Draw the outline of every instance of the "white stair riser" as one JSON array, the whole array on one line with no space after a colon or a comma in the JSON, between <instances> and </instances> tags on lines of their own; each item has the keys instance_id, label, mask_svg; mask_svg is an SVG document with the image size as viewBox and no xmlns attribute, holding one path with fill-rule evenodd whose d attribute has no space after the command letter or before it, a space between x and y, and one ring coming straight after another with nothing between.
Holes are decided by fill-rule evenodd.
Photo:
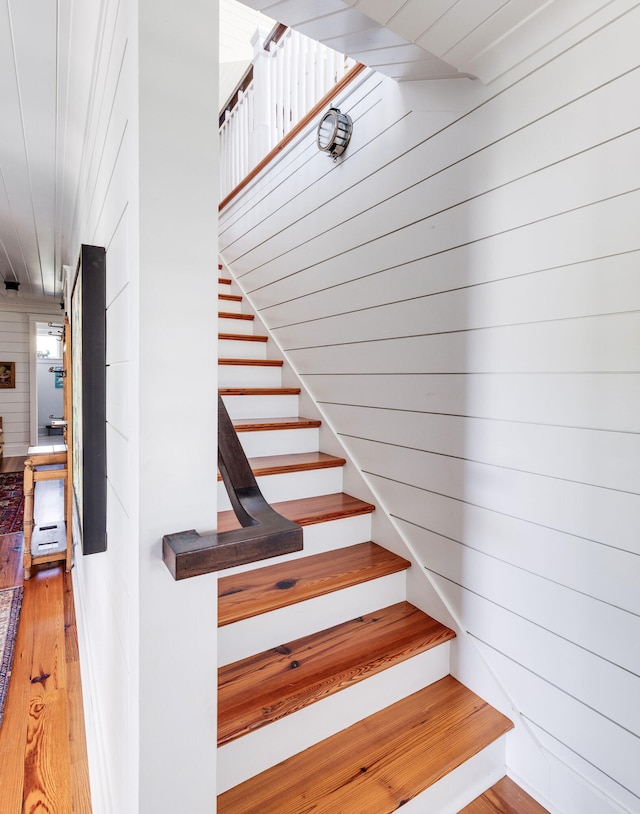
<instances>
[{"instance_id":1,"label":"white stair riser","mask_svg":"<svg viewBox=\"0 0 640 814\"><path fill-rule=\"evenodd\" d=\"M334 493L342 491L342 467L334 467L326 469L269 475L257 478L258 486L268 503L305 498ZM232 508L224 483L218 481L218 511L226 511Z\"/></svg>"},{"instance_id":2,"label":"white stair riser","mask_svg":"<svg viewBox=\"0 0 640 814\"><path fill-rule=\"evenodd\" d=\"M218 319L218 333L229 333L253 335L254 331L254 320L237 319L220 317Z\"/></svg>"},{"instance_id":3,"label":"white stair riser","mask_svg":"<svg viewBox=\"0 0 640 814\"><path fill-rule=\"evenodd\" d=\"M266 418L298 416L298 395L272 395L256 396L250 395L228 396L223 395L223 400L231 419L250 418Z\"/></svg>"},{"instance_id":4,"label":"white stair riser","mask_svg":"<svg viewBox=\"0 0 640 814\"><path fill-rule=\"evenodd\" d=\"M226 283L218 283L218 294L227 295L232 294L231 285Z\"/></svg>"},{"instance_id":5,"label":"white stair riser","mask_svg":"<svg viewBox=\"0 0 640 814\"><path fill-rule=\"evenodd\" d=\"M319 450L319 428L305 428L303 429L275 430L244 432L239 432L238 436L247 457L255 457L315 451Z\"/></svg>"},{"instance_id":6,"label":"white stair riser","mask_svg":"<svg viewBox=\"0 0 640 814\"><path fill-rule=\"evenodd\" d=\"M413 799L402 806L403 813L414 814L456 814L463 808L497 782L506 774L505 763L505 750L506 736L502 736L496 740Z\"/></svg>"},{"instance_id":7,"label":"white stair riser","mask_svg":"<svg viewBox=\"0 0 640 814\"><path fill-rule=\"evenodd\" d=\"M220 339L218 342L218 358L266 359L266 342L260 342L237 340ZM233 333L240 333L236 331Z\"/></svg>"},{"instance_id":8,"label":"white stair riser","mask_svg":"<svg viewBox=\"0 0 640 814\"><path fill-rule=\"evenodd\" d=\"M220 666L242 659L254 654L350 620L404 600L405 594L406 577L404 571L353 586L219 628L218 633L218 658Z\"/></svg>"},{"instance_id":9,"label":"white stair riser","mask_svg":"<svg viewBox=\"0 0 640 814\"><path fill-rule=\"evenodd\" d=\"M371 514L339 519L324 523L303 526L303 543L304 547L302 551L269 559L264 562L265 565L276 564L327 551L346 547L371 540ZM223 576L246 572L255 568L255 563L250 563L225 570Z\"/></svg>"},{"instance_id":10,"label":"white stair riser","mask_svg":"<svg viewBox=\"0 0 640 814\"><path fill-rule=\"evenodd\" d=\"M231 387L280 387L282 378L282 368L269 366L237 365L218 365L218 385L220 388Z\"/></svg>"},{"instance_id":11,"label":"white stair riser","mask_svg":"<svg viewBox=\"0 0 640 814\"><path fill-rule=\"evenodd\" d=\"M219 297L218 300L218 310L221 311L231 313L242 313L242 302L240 301L231 300L223 299ZM222 293L228 293L227 291Z\"/></svg>"},{"instance_id":12,"label":"white stair riser","mask_svg":"<svg viewBox=\"0 0 640 814\"><path fill-rule=\"evenodd\" d=\"M225 791L272 766L399 700L448 674L449 668L449 643L447 642L418 655L282 719L259 729L218 749L218 765L217 780L219 792Z\"/></svg>"}]
</instances>

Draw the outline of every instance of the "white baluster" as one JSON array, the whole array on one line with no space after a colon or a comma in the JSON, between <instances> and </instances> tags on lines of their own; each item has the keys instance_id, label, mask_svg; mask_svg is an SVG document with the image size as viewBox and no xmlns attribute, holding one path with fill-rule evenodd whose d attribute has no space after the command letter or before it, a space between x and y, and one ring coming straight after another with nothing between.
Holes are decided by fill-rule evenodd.
<instances>
[{"instance_id":1,"label":"white baluster","mask_svg":"<svg viewBox=\"0 0 640 814\"><path fill-rule=\"evenodd\" d=\"M268 50L264 50L265 32L257 30L251 41L254 48L253 67L253 78L244 92L239 91L233 106L226 111L219 133L220 165L220 196L224 197L239 184L270 150L274 148L291 129L308 111L355 63L351 60L300 34L287 30L278 43L271 42Z\"/></svg>"},{"instance_id":2,"label":"white baluster","mask_svg":"<svg viewBox=\"0 0 640 814\"><path fill-rule=\"evenodd\" d=\"M263 44L267 34L258 29L251 41L254 48L252 93L253 105L253 123L249 153L249 162L251 167L255 166L269 151L274 145L271 130L270 104L271 96L271 72L272 58L270 52L264 49Z\"/></svg>"},{"instance_id":3,"label":"white baluster","mask_svg":"<svg viewBox=\"0 0 640 814\"><path fill-rule=\"evenodd\" d=\"M291 53L290 60L290 107L291 117L290 128L299 121L301 115L299 111L299 92L301 72L300 53L300 37L296 32L292 32L290 43L290 49Z\"/></svg>"},{"instance_id":4,"label":"white baluster","mask_svg":"<svg viewBox=\"0 0 640 814\"><path fill-rule=\"evenodd\" d=\"M283 63L283 134L286 135L292 127L292 53L291 30L289 30L283 39L282 55Z\"/></svg>"}]
</instances>

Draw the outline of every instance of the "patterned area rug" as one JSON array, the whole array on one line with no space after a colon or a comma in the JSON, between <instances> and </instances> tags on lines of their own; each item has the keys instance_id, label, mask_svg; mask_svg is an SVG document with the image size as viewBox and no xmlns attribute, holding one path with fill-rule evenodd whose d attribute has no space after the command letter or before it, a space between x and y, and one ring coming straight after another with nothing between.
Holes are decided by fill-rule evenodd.
<instances>
[{"instance_id":1,"label":"patterned area rug","mask_svg":"<svg viewBox=\"0 0 640 814\"><path fill-rule=\"evenodd\" d=\"M22 603L23 586L0 590L0 727L1 725L11 672L20 612Z\"/></svg>"},{"instance_id":2,"label":"patterned area rug","mask_svg":"<svg viewBox=\"0 0 640 814\"><path fill-rule=\"evenodd\" d=\"M1 473L0 478L0 534L4 534L22 531L23 525L24 497L23 490L24 477L22 473Z\"/></svg>"}]
</instances>

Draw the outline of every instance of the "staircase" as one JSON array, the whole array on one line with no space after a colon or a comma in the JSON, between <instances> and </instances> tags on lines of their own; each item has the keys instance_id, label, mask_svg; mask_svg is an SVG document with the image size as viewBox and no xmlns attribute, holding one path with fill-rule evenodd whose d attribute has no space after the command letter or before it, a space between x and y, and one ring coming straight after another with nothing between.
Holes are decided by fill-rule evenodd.
<instances>
[{"instance_id":1,"label":"staircase","mask_svg":"<svg viewBox=\"0 0 640 814\"><path fill-rule=\"evenodd\" d=\"M373 505L342 492L343 458L319 452L319 421L298 416L298 389L281 387L282 361L267 358L267 337L253 333L253 316L242 312L242 297L232 293L231 279L219 279L219 389L264 496L278 512L304 527L304 552L226 571L219 578L219 652L218 813L223 814L298 814L311 811L332 814L383 814L403 807L403 811L455 814L504 776L504 736L513 724L449 674L449 649L455 633L406 601L406 572L412 563L370 541ZM219 531L238 527L223 485L218 483Z\"/></svg>"}]
</instances>

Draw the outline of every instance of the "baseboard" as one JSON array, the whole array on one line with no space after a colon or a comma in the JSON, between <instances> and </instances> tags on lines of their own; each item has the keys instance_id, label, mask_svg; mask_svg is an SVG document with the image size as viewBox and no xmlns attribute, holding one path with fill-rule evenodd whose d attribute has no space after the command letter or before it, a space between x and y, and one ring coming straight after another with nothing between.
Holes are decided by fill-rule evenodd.
<instances>
[{"instance_id":1,"label":"baseboard","mask_svg":"<svg viewBox=\"0 0 640 814\"><path fill-rule=\"evenodd\" d=\"M78 569L74 568L72 572L81 677L91 796L92 804L92 814L113 814L114 809L107 778L107 761L103 722L94 701L96 697L95 669L87 620L86 607L79 578L77 579Z\"/></svg>"}]
</instances>

